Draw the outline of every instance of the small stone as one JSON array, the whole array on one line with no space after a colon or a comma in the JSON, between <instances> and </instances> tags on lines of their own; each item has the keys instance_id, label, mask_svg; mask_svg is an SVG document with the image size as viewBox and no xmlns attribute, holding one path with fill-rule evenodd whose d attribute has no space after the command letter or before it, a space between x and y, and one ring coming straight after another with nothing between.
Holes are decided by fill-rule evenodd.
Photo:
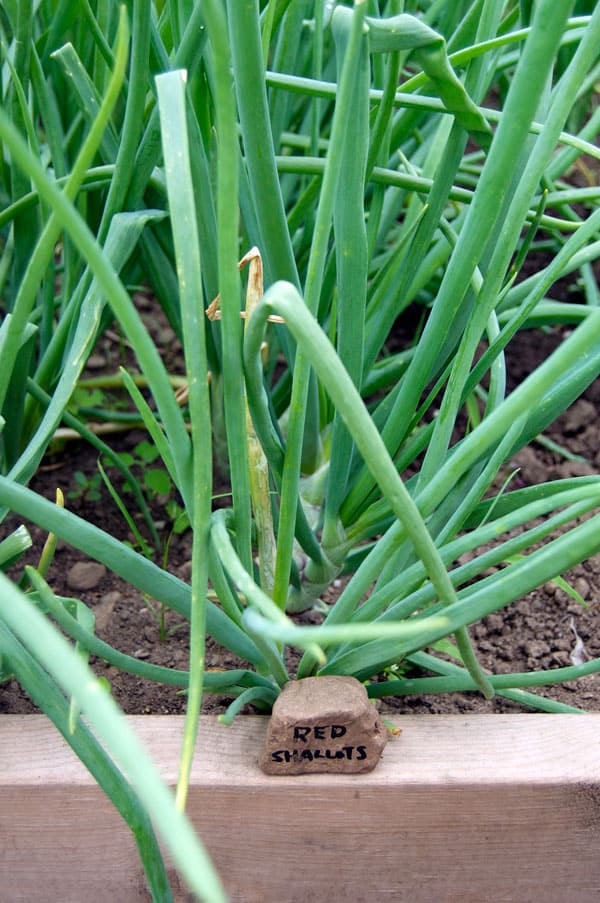
<instances>
[{"instance_id":1,"label":"small stone","mask_svg":"<svg viewBox=\"0 0 600 903\"><path fill-rule=\"evenodd\" d=\"M186 582L191 582L192 570L192 564L191 560L189 561L185 561L178 567L177 572L179 577Z\"/></svg>"},{"instance_id":2,"label":"small stone","mask_svg":"<svg viewBox=\"0 0 600 903\"><path fill-rule=\"evenodd\" d=\"M584 600L588 599L590 595L591 590L589 582L585 578L581 577L577 577L574 584L574 588Z\"/></svg>"},{"instance_id":3,"label":"small stone","mask_svg":"<svg viewBox=\"0 0 600 903\"><path fill-rule=\"evenodd\" d=\"M544 640L531 640L525 644L525 652L534 659L539 659L550 652L550 646Z\"/></svg>"},{"instance_id":4,"label":"small stone","mask_svg":"<svg viewBox=\"0 0 600 903\"><path fill-rule=\"evenodd\" d=\"M152 299L147 295L141 292L136 292L133 296L133 300L135 304L138 309L147 310L152 308Z\"/></svg>"},{"instance_id":5,"label":"small stone","mask_svg":"<svg viewBox=\"0 0 600 903\"><path fill-rule=\"evenodd\" d=\"M172 345L176 338L175 334L172 328L168 326L157 329L157 343L160 343L162 345Z\"/></svg>"},{"instance_id":6,"label":"small stone","mask_svg":"<svg viewBox=\"0 0 600 903\"><path fill-rule=\"evenodd\" d=\"M485 623L490 633L494 632L499 633L503 630L504 622L502 615L495 613L494 614L488 615L485 620Z\"/></svg>"},{"instance_id":7,"label":"small stone","mask_svg":"<svg viewBox=\"0 0 600 903\"><path fill-rule=\"evenodd\" d=\"M292 681L287 684L274 704L260 765L265 773L273 775L293 775L320 772L354 774L371 771L377 764L387 740L387 732L381 717L369 700L365 688L355 678L343 676L321 676Z\"/></svg>"},{"instance_id":8,"label":"small stone","mask_svg":"<svg viewBox=\"0 0 600 903\"><path fill-rule=\"evenodd\" d=\"M70 588L76 590L88 590L96 588L106 574L106 568L102 564L92 561L82 561L75 564L71 567L67 573L67 583Z\"/></svg>"},{"instance_id":9,"label":"small stone","mask_svg":"<svg viewBox=\"0 0 600 903\"><path fill-rule=\"evenodd\" d=\"M574 433L588 425L596 416L596 409L592 403L584 399L578 399L566 413L564 421L564 429L565 433Z\"/></svg>"},{"instance_id":10,"label":"small stone","mask_svg":"<svg viewBox=\"0 0 600 903\"><path fill-rule=\"evenodd\" d=\"M122 597L121 593L117 591L110 591L102 596L99 602L94 609L95 619L96 617L95 625L97 630L105 630L113 617L116 605L121 601Z\"/></svg>"},{"instance_id":11,"label":"small stone","mask_svg":"<svg viewBox=\"0 0 600 903\"><path fill-rule=\"evenodd\" d=\"M590 464L584 461L564 461L560 471L560 477L596 476L596 469Z\"/></svg>"},{"instance_id":12,"label":"small stone","mask_svg":"<svg viewBox=\"0 0 600 903\"><path fill-rule=\"evenodd\" d=\"M106 358L102 354L96 353L92 353L89 357L87 361L87 367L92 370L100 370L106 367L107 363Z\"/></svg>"}]
</instances>

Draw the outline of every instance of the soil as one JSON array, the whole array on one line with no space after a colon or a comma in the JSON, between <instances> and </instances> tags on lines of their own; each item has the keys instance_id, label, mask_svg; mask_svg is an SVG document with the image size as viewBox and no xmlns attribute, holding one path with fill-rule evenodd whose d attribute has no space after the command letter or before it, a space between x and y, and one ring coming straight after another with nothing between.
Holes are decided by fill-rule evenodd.
<instances>
[{"instance_id":1,"label":"soil","mask_svg":"<svg viewBox=\"0 0 600 903\"><path fill-rule=\"evenodd\" d=\"M585 608L557 584L546 584L500 613L491 615L470 629L483 666L496 673L554 668L600 656L600 554L563 576L585 601ZM161 639L157 619L147 599L105 569L87 561L81 553L59 541L48 579L57 594L82 598L95 611L97 636L126 653L170 668L188 668L187 628L180 618L169 611L166 624L168 635ZM582 460L567 460L535 443L518 454L512 464L519 467L519 485L532 485L546 479L596 473L600 464L600 379L548 431L547 436ZM126 713L183 713L186 699L177 690L127 675L101 661L91 659L95 671L109 680L114 697ZM78 470L91 480L97 472L97 452L85 443L71 440L56 454L47 456L31 485L34 490L53 500L57 485L67 494L77 490L73 475ZM401 713L519 712L531 710L499 697L488 703L476 693L458 693L441 696L404 697L382 703L383 710ZM516 384L560 343L562 334L550 332L520 333L511 344L509 375L511 385ZM67 499L67 507L119 538L133 539L125 522L103 485L98 500L91 499L89 489ZM600 676L595 675L538 692L589 711L600 711ZM170 372L181 372L181 349L170 327L143 296L137 300L160 335L162 347L168 348ZM190 578L191 537L188 532L174 536L169 547L168 570L186 581ZM90 363L94 373L114 372L122 361L123 344L105 336ZM36 709L14 679L0 685L0 712L27 713ZM239 660L208 638L206 668L220 669L240 666ZM131 451L146 437L139 429L129 429L107 440L116 451ZM163 539L168 535L167 496L155 497L152 512ZM36 564L47 535L34 525L28 525L35 545L25 560ZM222 712L229 700L206 696L204 712ZM12 517L2 525L2 536L13 530L19 521ZM217 494L228 489L217 473ZM336 587L325 596L325 602L334 602ZM292 673L296 658L291 652L289 663Z\"/></svg>"}]
</instances>

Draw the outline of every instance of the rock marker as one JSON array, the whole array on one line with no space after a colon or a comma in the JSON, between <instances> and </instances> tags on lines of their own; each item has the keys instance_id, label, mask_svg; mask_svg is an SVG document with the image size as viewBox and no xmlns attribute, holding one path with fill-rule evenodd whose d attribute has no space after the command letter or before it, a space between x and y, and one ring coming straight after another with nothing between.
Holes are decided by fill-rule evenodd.
<instances>
[{"instance_id":1,"label":"rock marker","mask_svg":"<svg viewBox=\"0 0 600 903\"><path fill-rule=\"evenodd\" d=\"M381 716L370 701L362 684L353 677L337 676L323 676L291 681L285 686L274 705L260 762L260 766L265 773L272 775L291 775L320 773L357 774L370 771L377 765L387 739L387 732Z\"/></svg>"}]
</instances>

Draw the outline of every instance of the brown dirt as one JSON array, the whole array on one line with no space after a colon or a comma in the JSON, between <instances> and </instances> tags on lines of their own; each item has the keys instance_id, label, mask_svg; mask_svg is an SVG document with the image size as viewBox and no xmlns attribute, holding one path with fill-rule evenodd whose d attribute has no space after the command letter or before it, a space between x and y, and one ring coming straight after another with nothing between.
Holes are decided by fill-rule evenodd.
<instances>
[{"instance_id":1,"label":"brown dirt","mask_svg":"<svg viewBox=\"0 0 600 903\"><path fill-rule=\"evenodd\" d=\"M586 609L553 583L540 588L501 613L491 615L470 630L483 665L495 673L552 668L571 664L575 648L586 658L600 657L600 554L564 576L586 601ZM161 642L157 622L144 596L110 573L99 576L90 588L76 593L69 585L71 568L85 556L63 543L59 543L49 579L56 594L79 596L95 610L98 636L125 653L165 666L186 669L188 660L187 628L176 615L168 614L169 635ZM543 480L596 472L600 463L600 380L547 432L550 437L587 462L567 461L534 443L518 455L514 463L521 468L518 478L522 485L530 485ZM95 671L109 679L115 699L127 713L175 713L184 711L185 699L176 689L158 685L121 672L103 662L92 660ZM409 697L385 701L384 708L395 712L420 713L505 712L530 711L499 697L488 703L475 693L457 693L443 696ZM31 487L50 499L59 485L66 494L73 483L73 472L79 470L91 478L97 471L95 451L83 443L72 442L56 456L46 458ZM510 373L512 384L519 381L560 343L560 334L523 333L512 343ZM124 520L102 486L100 502L82 496L68 501L69 508L118 538L131 538ZM548 696L591 711L600 711L600 676L591 676L572 683L539 691ZM189 533L174 537L170 547L168 570L189 581L191 540ZM26 713L36 710L14 679L0 685L0 712ZM207 668L226 668L240 665L233 655L208 639ZM119 451L131 450L144 436L134 429L111 440L111 445ZM105 340L97 366L110 371L120 351ZM174 370L180 363L178 344L164 322L158 324L171 351ZM36 563L46 537L37 527L29 525L35 546L26 561ZM166 500L158 498L153 513L165 536L168 529L164 507ZM227 700L207 696L204 711L222 711ZM2 536L15 527L16 521L13 517L2 525ZM326 601L334 601L331 590Z\"/></svg>"}]
</instances>

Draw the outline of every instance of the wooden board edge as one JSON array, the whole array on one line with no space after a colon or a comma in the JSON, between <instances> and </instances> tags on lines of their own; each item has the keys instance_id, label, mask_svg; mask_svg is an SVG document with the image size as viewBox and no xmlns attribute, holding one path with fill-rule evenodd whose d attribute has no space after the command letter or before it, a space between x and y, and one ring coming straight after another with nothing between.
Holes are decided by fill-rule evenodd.
<instances>
[{"instance_id":1,"label":"wooden board edge","mask_svg":"<svg viewBox=\"0 0 600 903\"><path fill-rule=\"evenodd\" d=\"M387 785L392 781L427 784L454 783L519 783L600 781L600 713L584 715L469 715L397 716L392 721L402 732L388 741L382 761L374 772L360 776L336 776L335 781L358 780L369 786ZM0 715L0 785L70 783L91 785L93 780L49 721L40 715ZM196 760L192 774L192 783L209 786L216 782L255 785L275 780L292 782L313 781L326 782L331 779L327 774L287 778L271 778L262 774L257 765L268 720L265 716L241 716L230 726L221 725L215 716L201 716ZM128 716L127 720L168 782L176 782L184 719L182 715Z\"/></svg>"},{"instance_id":2,"label":"wooden board edge","mask_svg":"<svg viewBox=\"0 0 600 903\"><path fill-rule=\"evenodd\" d=\"M403 716L396 719L403 733L389 743L380 766L371 775L268 777L256 765L267 718L243 717L228 729L209 716L202 718L198 751L191 782L188 810L225 882L232 903L298 903L325 898L330 903L362 903L378 898L421 903L490 899L531 903L568 899L589 903L600 898L600 715ZM0 897L3 903L25 903L37 898L49 903L78 903L89 896L100 903L132 903L149 899L132 838L113 808L44 716L0 716ZM128 718L167 781L174 783L182 731L181 716L145 716ZM173 872L174 900L181 903L191 899Z\"/></svg>"}]
</instances>

